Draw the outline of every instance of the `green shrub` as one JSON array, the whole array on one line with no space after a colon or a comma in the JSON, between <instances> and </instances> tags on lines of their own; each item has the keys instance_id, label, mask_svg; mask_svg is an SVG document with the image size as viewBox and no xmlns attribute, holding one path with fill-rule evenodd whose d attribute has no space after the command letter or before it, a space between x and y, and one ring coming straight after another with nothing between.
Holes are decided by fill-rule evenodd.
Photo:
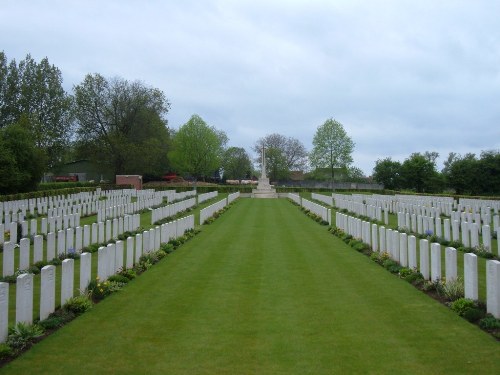
<instances>
[{"instance_id":1,"label":"green shrub","mask_svg":"<svg viewBox=\"0 0 500 375\"><path fill-rule=\"evenodd\" d=\"M108 280L109 281L119 282L125 284L129 282L130 280L130 279L123 275L119 274L116 274L109 277Z\"/></svg>"},{"instance_id":2,"label":"green shrub","mask_svg":"<svg viewBox=\"0 0 500 375\"><path fill-rule=\"evenodd\" d=\"M454 301L464 296L464 285L463 281L461 277L457 277L457 278L448 282L444 281L440 282L437 289L436 289L439 294L445 298L450 301Z\"/></svg>"},{"instance_id":3,"label":"green shrub","mask_svg":"<svg viewBox=\"0 0 500 375\"><path fill-rule=\"evenodd\" d=\"M500 329L500 319L495 318L493 315L489 314L488 313L485 317L480 320L479 324L482 329L487 330L491 330Z\"/></svg>"},{"instance_id":4,"label":"green shrub","mask_svg":"<svg viewBox=\"0 0 500 375\"><path fill-rule=\"evenodd\" d=\"M125 277L129 280L131 280L135 278L136 276L136 274L134 270L132 269L121 269L118 274L119 275L121 275Z\"/></svg>"},{"instance_id":5,"label":"green shrub","mask_svg":"<svg viewBox=\"0 0 500 375\"><path fill-rule=\"evenodd\" d=\"M395 261L391 259L385 259L382 264L384 268L386 268L389 272L394 273L399 273L399 271L402 267Z\"/></svg>"},{"instance_id":6,"label":"green shrub","mask_svg":"<svg viewBox=\"0 0 500 375\"><path fill-rule=\"evenodd\" d=\"M0 346L0 360L6 359L12 356L13 356L14 353L11 347L8 345L4 343L1 343Z\"/></svg>"},{"instance_id":7,"label":"green shrub","mask_svg":"<svg viewBox=\"0 0 500 375\"><path fill-rule=\"evenodd\" d=\"M174 251L174 247L173 244L169 243L165 243L167 244L162 244L160 249L164 252L168 254L172 253Z\"/></svg>"},{"instance_id":8,"label":"green shrub","mask_svg":"<svg viewBox=\"0 0 500 375\"><path fill-rule=\"evenodd\" d=\"M22 350L28 347L33 343L35 339L42 336L44 332L42 327L36 325L31 325L20 322L14 326L9 328L9 334L7 339L7 343L10 347L16 351Z\"/></svg>"},{"instance_id":9,"label":"green shrub","mask_svg":"<svg viewBox=\"0 0 500 375\"><path fill-rule=\"evenodd\" d=\"M99 301L114 292L118 291L123 287L124 283L112 281L106 281L102 282L97 278L91 281L88 286L87 290L90 294L92 299L95 301Z\"/></svg>"},{"instance_id":10,"label":"green shrub","mask_svg":"<svg viewBox=\"0 0 500 375\"><path fill-rule=\"evenodd\" d=\"M0 277L0 281L5 282L11 284L15 284L17 281L17 276L15 275L8 275L10 276L5 276L1 278Z\"/></svg>"},{"instance_id":11,"label":"green shrub","mask_svg":"<svg viewBox=\"0 0 500 375\"><path fill-rule=\"evenodd\" d=\"M87 295L80 295L71 298L66 302L62 308L67 311L74 313L75 315L79 315L91 309L93 305L91 301Z\"/></svg>"},{"instance_id":12,"label":"green shrub","mask_svg":"<svg viewBox=\"0 0 500 375\"><path fill-rule=\"evenodd\" d=\"M472 323L476 322L484 317L484 313L481 309L477 308L471 308L464 311L463 317L470 322L472 322Z\"/></svg>"},{"instance_id":13,"label":"green shrub","mask_svg":"<svg viewBox=\"0 0 500 375\"><path fill-rule=\"evenodd\" d=\"M59 316L52 316L38 323L38 325L42 327L42 328L46 330L50 330L58 328L62 326L66 323L65 319Z\"/></svg>"},{"instance_id":14,"label":"green shrub","mask_svg":"<svg viewBox=\"0 0 500 375\"><path fill-rule=\"evenodd\" d=\"M62 264L62 260L56 257L49 261L49 264L57 266Z\"/></svg>"},{"instance_id":15,"label":"green shrub","mask_svg":"<svg viewBox=\"0 0 500 375\"><path fill-rule=\"evenodd\" d=\"M44 261L39 261L35 263L34 262L34 266L40 270L45 266L49 264L48 262Z\"/></svg>"},{"instance_id":16,"label":"green shrub","mask_svg":"<svg viewBox=\"0 0 500 375\"><path fill-rule=\"evenodd\" d=\"M450 306L452 310L456 312L459 315L463 317L467 310L473 309L476 309L477 305L476 304L473 300L461 297L452 302Z\"/></svg>"}]
</instances>

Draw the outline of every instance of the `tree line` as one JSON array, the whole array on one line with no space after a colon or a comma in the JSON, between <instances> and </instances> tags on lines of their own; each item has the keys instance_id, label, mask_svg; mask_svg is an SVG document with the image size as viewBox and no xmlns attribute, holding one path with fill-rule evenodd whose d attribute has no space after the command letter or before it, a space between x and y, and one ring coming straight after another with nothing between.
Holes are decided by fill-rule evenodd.
<instances>
[{"instance_id":1,"label":"tree line","mask_svg":"<svg viewBox=\"0 0 500 375\"><path fill-rule=\"evenodd\" d=\"M439 193L447 191L468 195L497 195L500 191L500 151L482 151L478 157L473 153L468 153L463 156L453 152L450 153L444 163L444 168L438 172L436 161L439 156L437 152L414 153L402 162L393 160L389 157L377 160L373 172L373 179L378 182L384 184L386 189L397 190L407 189L422 193Z\"/></svg>"},{"instance_id":2,"label":"tree line","mask_svg":"<svg viewBox=\"0 0 500 375\"><path fill-rule=\"evenodd\" d=\"M316 129L310 153L300 140L280 134L269 134L257 140L252 149L258 156L253 160L243 147L228 146L228 135L207 123L196 113L177 130L170 128L167 117L171 104L163 92L140 81L129 81L119 77L107 78L97 73L89 74L68 93L64 90L61 71L45 58L38 62L29 55L18 63L14 60L9 61L4 52L0 52L0 193L10 193L34 190L46 171L54 171L59 166L75 160L89 160L113 174L138 174L154 179L167 172L174 172L182 176L197 179L249 179L258 175L253 166L260 164L260 151L265 146L267 171L271 181L288 180L294 171L306 172L304 178L327 181L342 180L355 182L376 181L393 190L410 189L419 192L442 192L445 188L468 194L495 194L500 190L500 156L498 151L485 151L478 157L472 154L461 155L450 153L443 170L437 171L436 160L439 155L434 152L414 153L401 163L388 158L377 160L371 179L365 177L360 169L353 166L352 155L355 145L340 122L330 117Z\"/></svg>"}]
</instances>

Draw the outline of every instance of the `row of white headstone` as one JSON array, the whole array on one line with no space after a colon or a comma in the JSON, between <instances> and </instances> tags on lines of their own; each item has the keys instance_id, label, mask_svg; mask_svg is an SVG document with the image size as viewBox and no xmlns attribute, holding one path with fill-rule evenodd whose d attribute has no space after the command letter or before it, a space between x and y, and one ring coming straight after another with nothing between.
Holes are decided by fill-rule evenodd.
<instances>
[{"instance_id":1,"label":"row of white headstone","mask_svg":"<svg viewBox=\"0 0 500 375\"><path fill-rule=\"evenodd\" d=\"M317 200L330 206L333 206L333 198L334 197L321 194L315 193L311 193L311 198L315 200Z\"/></svg>"},{"instance_id":2,"label":"row of white headstone","mask_svg":"<svg viewBox=\"0 0 500 375\"><path fill-rule=\"evenodd\" d=\"M439 217L429 217L400 212L397 216L398 228L406 229L414 233L435 235L440 238L444 238L447 241L456 241L461 240L464 246L475 248L480 245L480 240L486 251L492 252L492 240L491 229L489 225L481 225L476 222L471 222L446 219L443 220ZM500 234L500 227L497 225L495 229L497 235ZM498 254L500 255L500 240L499 242ZM498 218L497 214L494 218Z\"/></svg>"},{"instance_id":3,"label":"row of white headstone","mask_svg":"<svg viewBox=\"0 0 500 375\"><path fill-rule=\"evenodd\" d=\"M92 244L107 242L126 232L136 231L140 226L140 214L126 215L125 217L92 224L83 227L70 228L56 232L49 232L47 235L45 256L45 260L49 261L56 257L71 252L79 252L84 248ZM24 270L28 269L30 265L43 260L44 248L43 236L37 235L33 237L33 257L31 254L31 242L30 238L22 238L19 245L19 269ZM15 267L14 262L16 245L10 241L4 243L3 260L3 276L10 276L14 274Z\"/></svg>"},{"instance_id":4,"label":"row of white headstone","mask_svg":"<svg viewBox=\"0 0 500 375\"><path fill-rule=\"evenodd\" d=\"M207 219L211 217L218 211L222 210L228 203L228 198L225 198L221 200L200 210L200 214L199 221L200 225L203 225Z\"/></svg>"},{"instance_id":5,"label":"row of white headstone","mask_svg":"<svg viewBox=\"0 0 500 375\"><path fill-rule=\"evenodd\" d=\"M202 193L204 194L199 194L197 198L198 204L209 200L214 198L218 196L218 191L211 191L213 192Z\"/></svg>"},{"instance_id":6,"label":"row of white headstone","mask_svg":"<svg viewBox=\"0 0 500 375\"><path fill-rule=\"evenodd\" d=\"M238 191L233 193L232 193L228 195L227 200L228 204L232 203L234 201L240 197L240 192Z\"/></svg>"},{"instance_id":7,"label":"row of white headstone","mask_svg":"<svg viewBox=\"0 0 500 375\"><path fill-rule=\"evenodd\" d=\"M441 254L441 245L437 243L432 243L429 250L429 241L422 238L419 243L419 264L417 264L417 242L415 236L378 226L351 216L336 212L336 226L345 232L369 245L374 252L387 252L393 260L399 262L401 266L417 270L421 273L426 280L437 281L442 279ZM487 260L486 265L487 312L500 319L500 262L496 260ZM464 256L464 285L465 297L474 300L478 300L478 282L477 255L467 252ZM450 281L457 278L457 250L451 247L445 247L445 280Z\"/></svg>"},{"instance_id":8,"label":"row of white headstone","mask_svg":"<svg viewBox=\"0 0 500 375\"><path fill-rule=\"evenodd\" d=\"M112 275L124 268L132 268L139 260L142 255L158 250L162 244L179 237L189 230L194 229L194 216L191 215L178 220L158 226L133 237L128 237L126 241L126 253L124 253L124 244L121 240L98 249L97 260L97 275L100 281L104 282ZM16 288L16 306L15 323L21 322L29 324L33 324L33 307L34 285L35 278L33 274L24 273L17 277ZM50 314L55 311L56 303L55 297L56 275L56 266L49 265L42 268L40 276L40 307L39 316L40 320L47 319ZM66 258L61 264L61 296L60 305L63 306L68 300L74 296L74 270L75 260ZM9 284L0 282L0 343L5 342L8 334L9 290ZM92 258L92 253L82 253L80 259L80 277L79 289L82 294L91 280Z\"/></svg>"},{"instance_id":9,"label":"row of white headstone","mask_svg":"<svg viewBox=\"0 0 500 375\"><path fill-rule=\"evenodd\" d=\"M188 209L196 205L196 198L191 198L180 201L161 207L152 210L151 224L154 225L156 222L175 215Z\"/></svg>"},{"instance_id":10,"label":"row of white headstone","mask_svg":"<svg viewBox=\"0 0 500 375\"><path fill-rule=\"evenodd\" d=\"M330 226L331 224L331 209L328 208L314 202L308 200L304 198L301 198L301 206L306 209L312 212L316 215L322 218L322 220L328 222Z\"/></svg>"}]
</instances>

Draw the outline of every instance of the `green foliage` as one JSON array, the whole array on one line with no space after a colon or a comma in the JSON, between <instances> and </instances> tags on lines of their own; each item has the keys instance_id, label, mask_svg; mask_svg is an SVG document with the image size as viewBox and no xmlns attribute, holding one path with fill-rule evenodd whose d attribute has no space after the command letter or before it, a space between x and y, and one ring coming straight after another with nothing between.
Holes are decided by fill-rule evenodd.
<instances>
[{"instance_id":1,"label":"green foliage","mask_svg":"<svg viewBox=\"0 0 500 375\"><path fill-rule=\"evenodd\" d=\"M391 259L387 259L382 262L382 266L388 270L389 272L397 274L400 270L402 267L395 261Z\"/></svg>"},{"instance_id":2,"label":"green foliage","mask_svg":"<svg viewBox=\"0 0 500 375\"><path fill-rule=\"evenodd\" d=\"M137 275L135 271L132 269L121 269L118 275L121 275L125 277L129 280L130 280L134 279Z\"/></svg>"},{"instance_id":3,"label":"green foliage","mask_svg":"<svg viewBox=\"0 0 500 375\"><path fill-rule=\"evenodd\" d=\"M222 165L224 172L224 179L238 180L243 179L247 179L252 177L252 163L247 153L244 148L238 147L229 147L224 153L222 160Z\"/></svg>"},{"instance_id":4,"label":"green foliage","mask_svg":"<svg viewBox=\"0 0 500 375\"><path fill-rule=\"evenodd\" d=\"M489 314L488 313L485 317L480 320L479 324L482 329L487 330L491 330L500 329L500 319L495 318L493 315Z\"/></svg>"},{"instance_id":5,"label":"green foliage","mask_svg":"<svg viewBox=\"0 0 500 375\"><path fill-rule=\"evenodd\" d=\"M427 152L423 154L419 153L414 153L401 164L401 175L404 188L413 189L418 193L427 192L438 192L442 190L443 184L441 176L436 170L435 157L432 153Z\"/></svg>"},{"instance_id":6,"label":"green foliage","mask_svg":"<svg viewBox=\"0 0 500 375\"><path fill-rule=\"evenodd\" d=\"M467 310L477 308L477 305L475 301L466 298L460 297L451 303L450 308L454 311L460 316L464 316Z\"/></svg>"},{"instance_id":7,"label":"green foliage","mask_svg":"<svg viewBox=\"0 0 500 375\"><path fill-rule=\"evenodd\" d=\"M221 159L224 147L227 142L227 138L226 134L208 125L199 115L193 115L188 122L181 126L173 138L173 148L169 155L171 161L176 169L181 172L199 178L211 177L221 166Z\"/></svg>"},{"instance_id":8,"label":"green foliage","mask_svg":"<svg viewBox=\"0 0 500 375\"><path fill-rule=\"evenodd\" d=\"M166 158L166 151L169 147L170 137L165 116L171 105L160 90L149 87L138 81L132 82L119 78L108 80L98 74L88 74L80 84L74 87L75 99L75 111L77 126L76 154L82 158L87 158L112 170L117 174L155 174L162 173L168 169L168 162Z\"/></svg>"},{"instance_id":9,"label":"green foliage","mask_svg":"<svg viewBox=\"0 0 500 375\"><path fill-rule=\"evenodd\" d=\"M62 76L60 70L49 62L47 58L42 59L38 64L29 54L17 64L13 59L8 66L5 54L0 52L0 118L0 128L8 127L15 123L22 123L25 129L29 134L33 146L48 158L48 165L52 166L62 159L70 139L72 118L71 103L71 97L64 90L62 86ZM46 158L44 157L38 162L42 163Z\"/></svg>"},{"instance_id":10,"label":"green foliage","mask_svg":"<svg viewBox=\"0 0 500 375\"><path fill-rule=\"evenodd\" d=\"M79 315L91 309L93 305L91 300L90 300L88 295L84 294L82 295L76 296L71 298L66 302L62 308L65 310L70 312L76 315Z\"/></svg>"},{"instance_id":11,"label":"green foliage","mask_svg":"<svg viewBox=\"0 0 500 375\"><path fill-rule=\"evenodd\" d=\"M407 268L401 268L399 271L399 276L406 281L413 284L419 284L424 281L423 275L419 272L413 269Z\"/></svg>"},{"instance_id":12,"label":"green foliage","mask_svg":"<svg viewBox=\"0 0 500 375\"><path fill-rule=\"evenodd\" d=\"M0 130L0 174L2 177L0 180L0 193L5 194L30 191L35 189L43 174L45 161L45 157L43 153L35 147L28 131L20 124L13 124L1 129Z\"/></svg>"},{"instance_id":13,"label":"green foliage","mask_svg":"<svg viewBox=\"0 0 500 375\"><path fill-rule=\"evenodd\" d=\"M458 277L450 281L444 281L438 282L436 292L437 290L438 294L450 301L454 301L464 296L464 285L462 277Z\"/></svg>"},{"instance_id":14,"label":"green foliage","mask_svg":"<svg viewBox=\"0 0 500 375\"><path fill-rule=\"evenodd\" d=\"M374 180L379 183L384 185L384 188L394 190L399 190L402 186L401 167L401 163L397 161L393 161L390 157L381 160L377 160L372 175Z\"/></svg>"},{"instance_id":15,"label":"green foliage","mask_svg":"<svg viewBox=\"0 0 500 375\"><path fill-rule=\"evenodd\" d=\"M313 139L313 149L310 154L310 163L315 168L329 168L331 171L332 182L334 178L334 168L347 168L352 162L352 153L354 149L354 143L345 131L342 124L334 119L330 118L322 125L317 130Z\"/></svg>"},{"instance_id":16,"label":"green foliage","mask_svg":"<svg viewBox=\"0 0 500 375\"><path fill-rule=\"evenodd\" d=\"M8 345L4 343L1 343L0 346L0 360L3 360L8 358L14 355L14 352L12 348Z\"/></svg>"},{"instance_id":17,"label":"green foliage","mask_svg":"<svg viewBox=\"0 0 500 375\"><path fill-rule=\"evenodd\" d=\"M119 274L117 274L110 276L108 279L108 281L113 282L117 282L125 284L129 282L130 280L127 276Z\"/></svg>"},{"instance_id":18,"label":"green foliage","mask_svg":"<svg viewBox=\"0 0 500 375\"><path fill-rule=\"evenodd\" d=\"M90 294L91 298L95 301L99 301L103 299L107 296L119 290L123 287L124 283L111 281L107 280L108 281L101 281L97 278L91 281L88 286L87 290Z\"/></svg>"},{"instance_id":19,"label":"green foliage","mask_svg":"<svg viewBox=\"0 0 500 375\"><path fill-rule=\"evenodd\" d=\"M14 327L9 327L9 332L7 340L7 344L16 351L19 351L31 346L35 339L42 336L44 332L42 327L36 325L31 325L20 322L13 326Z\"/></svg>"}]
</instances>

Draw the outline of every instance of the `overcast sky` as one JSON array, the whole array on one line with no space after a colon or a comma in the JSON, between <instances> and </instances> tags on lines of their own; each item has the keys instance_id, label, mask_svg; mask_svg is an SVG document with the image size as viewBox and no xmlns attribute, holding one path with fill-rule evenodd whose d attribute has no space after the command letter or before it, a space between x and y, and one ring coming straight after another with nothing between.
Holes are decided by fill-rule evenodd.
<instances>
[{"instance_id":1,"label":"overcast sky","mask_svg":"<svg viewBox=\"0 0 500 375\"><path fill-rule=\"evenodd\" d=\"M173 106L167 117L171 128L178 128L196 113L209 124L227 132L230 146L244 147L248 152L258 138L273 133L298 138L310 151L315 130L329 118L339 120L355 143L354 164L370 176L377 159L388 157L402 161L414 152L435 151L440 153L439 167L449 152L480 154L481 150L500 149L500 0L438 1L433 0L355 1L284 1L261 0L241 1L140 1L0 0L0 47L10 59L21 60L29 53L38 61L45 57L62 71L65 88L69 91L89 73L99 73L108 78L117 76L130 80L140 80L163 91Z\"/></svg>"}]
</instances>

